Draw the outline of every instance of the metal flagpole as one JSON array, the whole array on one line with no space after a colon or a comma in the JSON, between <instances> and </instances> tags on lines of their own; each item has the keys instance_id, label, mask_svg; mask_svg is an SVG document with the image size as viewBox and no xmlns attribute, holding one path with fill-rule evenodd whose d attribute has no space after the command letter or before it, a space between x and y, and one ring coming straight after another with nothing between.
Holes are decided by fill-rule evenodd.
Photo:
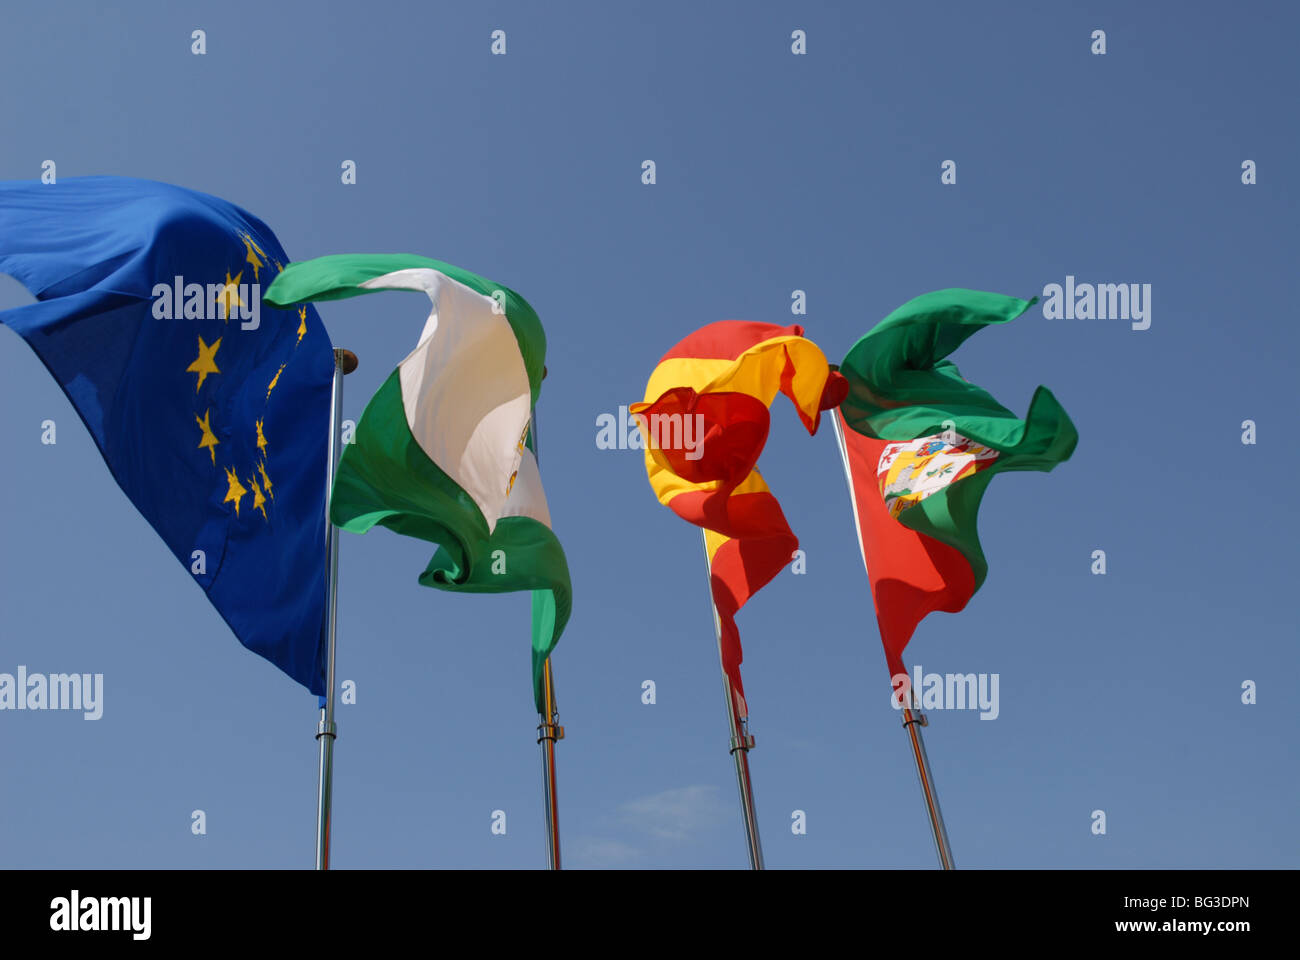
<instances>
[{"instance_id":1,"label":"metal flagpole","mask_svg":"<svg viewBox=\"0 0 1300 960\"><path fill-rule=\"evenodd\" d=\"M339 530L329 519L329 508L334 480L341 452L343 377L356 369L358 362L355 354L347 350L335 349L333 383L327 463L326 492L326 529L327 603L324 629L327 646L327 664L325 704L321 709L316 735L319 751L316 870L329 870L330 855L333 763L333 748L337 733L334 720L335 698L335 659L337 619Z\"/></svg>"},{"instance_id":2,"label":"metal flagpole","mask_svg":"<svg viewBox=\"0 0 1300 960\"><path fill-rule=\"evenodd\" d=\"M927 719L919 710L919 702L914 691L909 691L907 704L903 708L903 725L909 736L918 776L942 870L955 869L953 858L920 728L928 725ZM865 570L867 566L865 547L861 540L861 524L844 433L838 409L831 411L831 418L847 481Z\"/></svg>"},{"instance_id":3,"label":"metal flagpole","mask_svg":"<svg viewBox=\"0 0 1300 960\"><path fill-rule=\"evenodd\" d=\"M552 870L561 870L561 855L559 835L555 743L564 738L564 728L559 725L551 661L549 655L544 663L543 676L543 702L544 712L539 714L538 739L542 752L548 868ZM534 455L540 463L540 453L536 409L531 414L530 429L533 441ZM543 381L549 371L544 366Z\"/></svg>"},{"instance_id":4,"label":"metal flagpole","mask_svg":"<svg viewBox=\"0 0 1300 960\"><path fill-rule=\"evenodd\" d=\"M748 751L755 746L754 737L748 733L748 722L739 717L731 684L722 661L720 619L713 599L711 581L711 565L708 553L707 532L702 528L706 565L710 580L710 600L715 626L715 638L717 642L728 718L730 734L729 748L734 761L751 870L764 870L763 857L759 835L748 761Z\"/></svg>"},{"instance_id":5,"label":"metal flagpole","mask_svg":"<svg viewBox=\"0 0 1300 960\"><path fill-rule=\"evenodd\" d=\"M539 714L538 742L542 747L542 752L547 843L548 869L561 870L561 862L556 785L556 771L555 748L556 741L564 738L564 728L558 724L558 712L555 699L551 662L549 656L544 664L543 679L545 714Z\"/></svg>"},{"instance_id":6,"label":"metal flagpole","mask_svg":"<svg viewBox=\"0 0 1300 960\"><path fill-rule=\"evenodd\" d=\"M906 705L903 710L903 725L908 732L915 760L918 777L931 824L937 851L942 869L951 870L955 868L946 829L933 783L933 779L920 728L928 725L927 717ZM911 691L908 699L918 705L915 692Z\"/></svg>"}]
</instances>

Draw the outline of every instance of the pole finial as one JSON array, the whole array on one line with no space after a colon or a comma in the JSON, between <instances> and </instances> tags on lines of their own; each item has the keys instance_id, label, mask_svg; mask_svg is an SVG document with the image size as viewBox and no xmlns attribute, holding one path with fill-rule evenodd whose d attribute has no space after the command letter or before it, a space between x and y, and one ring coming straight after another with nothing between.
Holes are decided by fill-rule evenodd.
<instances>
[{"instance_id":1,"label":"pole finial","mask_svg":"<svg viewBox=\"0 0 1300 960\"><path fill-rule=\"evenodd\" d=\"M337 348L334 350L336 362L342 370L345 375L349 374L356 370L359 364L357 356L351 351L346 349Z\"/></svg>"}]
</instances>

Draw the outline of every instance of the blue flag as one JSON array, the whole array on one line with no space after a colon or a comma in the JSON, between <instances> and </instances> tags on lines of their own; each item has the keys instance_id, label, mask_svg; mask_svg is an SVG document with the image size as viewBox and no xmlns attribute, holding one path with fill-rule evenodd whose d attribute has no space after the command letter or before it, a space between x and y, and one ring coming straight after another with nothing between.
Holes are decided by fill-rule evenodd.
<instances>
[{"instance_id":1,"label":"blue flag","mask_svg":"<svg viewBox=\"0 0 1300 960\"><path fill-rule=\"evenodd\" d=\"M56 184L0 181L0 271L16 277L40 302L0 312L0 321L22 336L62 387L94 439L115 480L197 582L241 642L318 695L324 693L325 487L333 356L328 336L312 305L262 311L261 295L288 259L270 228L252 215L218 198L161 183L116 177L63 178Z\"/></svg>"}]
</instances>

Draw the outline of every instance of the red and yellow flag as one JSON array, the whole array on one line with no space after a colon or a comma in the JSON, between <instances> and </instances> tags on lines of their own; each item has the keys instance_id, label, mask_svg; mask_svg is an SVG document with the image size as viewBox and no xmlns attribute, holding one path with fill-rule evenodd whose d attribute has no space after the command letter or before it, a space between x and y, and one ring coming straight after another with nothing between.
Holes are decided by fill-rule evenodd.
<instances>
[{"instance_id":1,"label":"red and yellow flag","mask_svg":"<svg viewBox=\"0 0 1300 960\"><path fill-rule=\"evenodd\" d=\"M743 654L734 617L742 605L790 562L798 544L780 508L755 466L768 434L771 404L779 391L791 400L809 434L816 433L821 411L836 406L848 392L843 376L831 371L822 350L803 336L803 327L739 321L721 321L705 326L682 340L663 357L649 379L644 402L630 406L645 441L648 477L658 499L685 520L704 528L711 571L711 588L720 623L722 665L732 687L737 718L748 716L739 670Z\"/></svg>"}]
</instances>

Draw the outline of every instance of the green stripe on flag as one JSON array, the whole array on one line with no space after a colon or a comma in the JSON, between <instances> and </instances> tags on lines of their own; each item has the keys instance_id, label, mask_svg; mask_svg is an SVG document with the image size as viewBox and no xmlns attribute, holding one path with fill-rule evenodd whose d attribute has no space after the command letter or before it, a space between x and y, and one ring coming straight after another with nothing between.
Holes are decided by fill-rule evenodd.
<instances>
[{"instance_id":1,"label":"green stripe on flag","mask_svg":"<svg viewBox=\"0 0 1300 960\"><path fill-rule=\"evenodd\" d=\"M545 333L536 312L524 298L509 288L446 262L412 254L338 254L287 265L268 289L263 299L272 306L286 308L298 303L343 299L380 291L361 287L362 283L399 270L408 269L430 269L438 271L483 295L498 299L515 334L529 379L532 405L536 406L543 376L546 347Z\"/></svg>"},{"instance_id":2,"label":"green stripe on flag","mask_svg":"<svg viewBox=\"0 0 1300 960\"><path fill-rule=\"evenodd\" d=\"M532 660L535 703L542 713L542 669L571 616L572 600L570 575L563 549L549 526L549 513L535 465L526 395L535 403L544 368L546 341L535 311L513 291L449 264L413 255L341 255L286 266L264 298L276 306L406 288L390 284L423 284L439 316L435 334L423 334L419 345L386 380L366 406L350 444L344 447L331 499L331 520L344 530L360 534L377 525L439 546L419 580L423 585L449 591L491 593L532 590ZM469 293L429 274L401 275L399 271L434 271L474 292ZM482 298L504 303L504 319ZM384 277L386 286L359 286ZM404 368L412 374L404 385Z\"/></svg>"},{"instance_id":3,"label":"green stripe on flag","mask_svg":"<svg viewBox=\"0 0 1300 960\"><path fill-rule=\"evenodd\" d=\"M1072 455L1079 436L1067 413L1046 387L1036 388L1026 419L1020 419L981 388L965 380L955 364L945 358L978 330L1018 318L1036 301L956 288L927 293L900 306L857 342L847 354L840 368L849 383L849 395L840 407L849 426L861 434L890 441L908 441L949 431L998 451L998 457L985 468L952 483L905 510L898 517L904 525L962 551L970 563L978 590L988 571L977 533L977 514L982 495L995 474L1011 470L1049 471Z\"/></svg>"}]
</instances>

